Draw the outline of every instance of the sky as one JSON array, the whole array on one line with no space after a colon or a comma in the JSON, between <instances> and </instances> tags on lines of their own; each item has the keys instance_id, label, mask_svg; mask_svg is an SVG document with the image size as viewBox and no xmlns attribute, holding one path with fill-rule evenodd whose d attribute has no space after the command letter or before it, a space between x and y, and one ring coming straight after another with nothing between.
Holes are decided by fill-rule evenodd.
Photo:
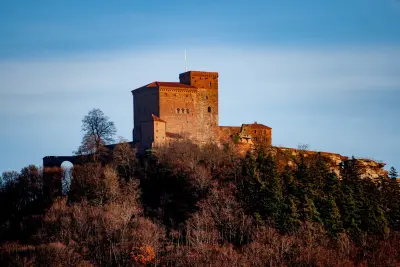
<instances>
[{"instance_id":1,"label":"sky","mask_svg":"<svg viewBox=\"0 0 400 267\"><path fill-rule=\"evenodd\" d=\"M91 108L100 108L116 125L119 135L131 141L133 119L131 90L153 81L178 81L179 74L185 71L184 52L186 48L188 69L219 72L219 125L239 125L256 121L273 128L273 144L288 147L296 147L300 144L308 144L311 150L336 152L343 155L374 159L400 169L400 26L400 0L349 0L225 1L216 0L190 1L104 1L42 0L38 1L0 1L0 166L0 172L20 169L30 164L41 165L43 156L71 155L82 139L81 121Z\"/></svg>"}]
</instances>

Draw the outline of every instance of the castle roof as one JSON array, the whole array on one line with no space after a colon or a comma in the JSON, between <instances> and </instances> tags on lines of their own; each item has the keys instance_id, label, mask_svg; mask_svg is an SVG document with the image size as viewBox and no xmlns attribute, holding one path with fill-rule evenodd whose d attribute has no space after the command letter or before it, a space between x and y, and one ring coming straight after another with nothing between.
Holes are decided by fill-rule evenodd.
<instances>
[{"instance_id":1,"label":"castle roof","mask_svg":"<svg viewBox=\"0 0 400 267\"><path fill-rule=\"evenodd\" d=\"M260 124L256 122L255 122L251 124L244 124L244 125L252 127L250 128L252 129L272 129L272 128L265 125L264 124Z\"/></svg>"},{"instance_id":2,"label":"castle roof","mask_svg":"<svg viewBox=\"0 0 400 267\"><path fill-rule=\"evenodd\" d=\"M153 121L157 121L167 123L165 121L156 116L157 115L152 114L152 117Z\"/></svg>"},{"instance_id":3,"label":"castle roof","mask_svg":"<svg viewBox=\"0 0 400 267\"><path fill-rule=\"evenodd\" d=\"M147 87L168 87L181 88L196 89L196 87L180 83L181 82L164 82L156 81L144 86Z\"/></svg>"}]
</instances>

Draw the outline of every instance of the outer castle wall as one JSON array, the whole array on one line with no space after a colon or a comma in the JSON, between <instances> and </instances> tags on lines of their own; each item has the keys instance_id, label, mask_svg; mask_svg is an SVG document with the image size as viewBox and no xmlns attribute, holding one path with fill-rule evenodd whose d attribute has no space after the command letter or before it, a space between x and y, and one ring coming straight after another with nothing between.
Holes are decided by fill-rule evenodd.
<instances>
[{"instance_id":1,"label":"outer castle wall","mask_svg":"<svg viewBox=\"0 0 400 267\"><path fill-rule=\"evenodd\" d=\"M234 136L241 131L241 127L239 126L219 126L218 129L218 134L219 140L228 140L232 137Z\"/></svg>"}]
</instances>

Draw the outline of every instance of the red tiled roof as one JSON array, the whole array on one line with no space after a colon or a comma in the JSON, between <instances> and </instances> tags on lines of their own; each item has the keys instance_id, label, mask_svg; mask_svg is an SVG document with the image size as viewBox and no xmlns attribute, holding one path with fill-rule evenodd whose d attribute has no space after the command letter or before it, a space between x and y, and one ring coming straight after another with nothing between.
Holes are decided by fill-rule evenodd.
<instances>
[{"instance_id":1,"label":"red tiled roof","mask_svg":"<svg viewBox=\"0 0 400 267\"><path fill-rule=\"evenodd\" d=\"M262 124L254 123L253 124L249 124L249 126L253 129L272 129L272 128Z\"/></svg>"},{"instance_id":2,"label":"red tiled roof","mask_svg":"<svg viewBox=\"0 0 400 267\"><path fill-rule=\"evenodd\" d=\"M183 88L196 89L196 87L184 84L177 82L162 82L156 81L151 83L145 86L148 87L172 87Z\"/></svg>"},{"instance_id":3,"label":"red tiled roof","mask_svg":"<svg viewBox=\"0 0 400 267\"><path fill-rule=\"evenodd\" d=\"M166 122L153 114L152 115L153 121L158 121L166 123Z\"/></svg>"},{"instance_id":4,"label":"red tiled roof","mask_svg":"<svg viewBox=\"0 0 400 267\"><path fill-rule=\"evenodd\" d=\"M182 136L176 133L166 132L166 136L170 138L182 138Z\"/></svg>"}]
</instances>

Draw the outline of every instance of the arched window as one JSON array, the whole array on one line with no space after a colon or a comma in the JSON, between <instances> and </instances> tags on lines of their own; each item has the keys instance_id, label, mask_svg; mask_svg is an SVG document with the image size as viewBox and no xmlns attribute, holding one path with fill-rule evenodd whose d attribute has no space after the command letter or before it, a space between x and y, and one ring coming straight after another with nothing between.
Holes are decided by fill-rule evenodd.
<instances>
[{"instance_id":1,"label":"arched window","mask_svg":"<svg viewBox=\"0 0 400 267\"><path fill-rule=\"evenodd\" d=\"M180 113L180 109L178 107L176 111L178 113Z\"/></svg>"},{"instance_id":2,"label":"arched window","mask_svg":"<svg viewBox=\"0 0 400 267\"><path fill-rule=\"evenodd\" d=\"M189 109L186 109L186 113L189 114Z\"/></svg>"},{"instance_id":3,"label":"arched window","mask_svg":"<svg viewBox=\"0 0 400 267\"><path fill-rule=\"evenodd\" d=\"M181 109L182 113L185 113L185 109L183 108Z\"/></svg>"},{"instance_id":4,"label":"arched window","mask_svg":"<svg viewBox=\"0 0 400 267\"><path fill-rule=\"evenodd\" d=\"M72 174L73 164L69 161L63 161L61 165L62 174L61 181L61 186L62 194L67 195L70 189L71 182L72 178Z\"/></svg>"},{"instance_id":5,"label":"arched window","mask_svg":"<svg viewBox=\"0 0 400 267\"><path fill-rule=\"evenodd\" d=\"M212 112L212 108L210 107L208 107L208 112L211 113Z\"/></svg>"}]
</instances>

